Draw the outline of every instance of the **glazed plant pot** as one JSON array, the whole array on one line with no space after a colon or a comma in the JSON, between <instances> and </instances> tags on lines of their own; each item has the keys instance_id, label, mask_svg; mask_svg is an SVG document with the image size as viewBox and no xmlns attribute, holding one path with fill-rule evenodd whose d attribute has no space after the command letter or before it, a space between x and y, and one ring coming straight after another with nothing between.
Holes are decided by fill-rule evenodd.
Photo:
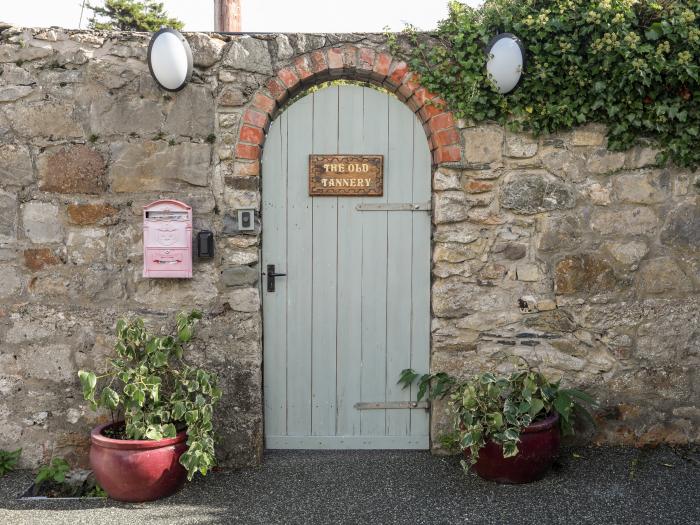
<instances>
[{"instance_id":1,"label":"glazed plant pot","mask_svg":"<svg viewBox=\"0 0 700 525\"><path fill-rule=\"evenodd\" d=\"M543 420L535 422L521 431L518 447L519 453L515 456L504 459L502 446L490 440L479 452L479 457L477 461L472 467L479 476L485 479L505 483L515 484L532 482L541 479L547 472L558 455L560 446L559 415L555 411Z\"/></svg>"},{"instance_id":2,"label":"glazed plant pot","mask_svg":"<svg viewBox=\"0 0 700 525\"><path fill-rule=\"evenodd\" d=\"M186 431L179 432L176 437L159 440L126 440L109 438L103 434L105 429L119 425L121 423L109 423L94 428L91 433L90 464L98 483L112 499L127 502L140 502L156 500L171 495L183 486L188 471L179 462L180 457L187 449L186 441L187 437Z\"/></svg>"}]
</instances>

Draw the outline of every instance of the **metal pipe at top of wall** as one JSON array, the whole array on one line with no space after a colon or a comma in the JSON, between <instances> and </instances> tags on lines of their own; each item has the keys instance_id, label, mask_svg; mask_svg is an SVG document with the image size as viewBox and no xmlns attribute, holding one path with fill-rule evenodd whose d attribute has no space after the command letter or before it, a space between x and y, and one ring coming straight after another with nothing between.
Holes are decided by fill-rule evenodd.
<instances>
[{"instance_id":1,"label":"metal pipe at top of wall","mask_svg":"<svg viewBox=\"0 0 700 525\"><path fill-rule=\"evenodd\" d=\"M241 32L241 0L214 0L215 8L215 25L215 32Z\"/></svg>"}]
</instances>

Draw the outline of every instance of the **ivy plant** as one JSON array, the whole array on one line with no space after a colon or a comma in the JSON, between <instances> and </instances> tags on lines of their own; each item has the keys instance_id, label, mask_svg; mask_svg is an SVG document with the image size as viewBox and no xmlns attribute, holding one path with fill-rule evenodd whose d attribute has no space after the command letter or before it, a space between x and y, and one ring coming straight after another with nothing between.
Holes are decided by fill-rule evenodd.
<instances>
[{"instance_id":1,"label":"ivy plant","mask_svg":"<svg viewBox=\"0 0 700 525\"><path fill-rule=\"evenodd\" d=\"M480 373L463 382L445 373L419 375L411 369L403 370L398 381L405 388L414 383L418 384L417 401L426 398L435 399L449 397L448 410L451 416L453 428L451 433L443 437L442 442L450 448L468 451L469 460L472 465L478 460L480 450L490 440L502 446L504 458L518 455L518 444L522 430L533 422L543 419L554 412L558 413L561 434L573 434L575 413L593 422L586 405L595 405L594 400L581 390L560 388L560 381L551 382L540 372L528 367L520 367L508 375L497 375L491 372Z\"/></svg>"},{"instance_id":2,"label":"ivy plant","mask_svg":"<svg viewBox=\"0 0 700 525\"><path fill-rule=\"evenodd\" d=\"M478 122L488 120L497 121L515 131L526 130L536 135L553 132L592 122L607 124L610 150L624 150L646 139L653 139L661 152L657 160L662 163L670 159L680 166L696 169L700 163L700 56L700 3L696 0L486 0L479 9L457 2L450 2L448 16L433 34L421 34L409 26L405 31L411 45L402 47L400 39L389 37L393 53L405 56L412 70L420 75L421 84L438 95L457 116ZM526 65L520 86L507 95L500 94L486 72L486 46L496 34L510 31L522 40L526 48Z\"/></svg>"},{"instance_id":3,"label":"ivy plant","mask_svg":"<svg viewBox=\"0 0 700 525\"><path fill-rule=\"evenodd\" d=\"M123 434L126 439L142 440L156 440L175 437L178 431L186 428L188 450L180 457L180 463L188 470L188 480L198 471L204 475L215 463L213 428L212 423L213 407L222 396L215 374L189 365L184 359L185 346L193 339L195 323L201 318L201 312L178 313L174 335L154 335L148 331L142 319L118 320L116 328L115 357L109 360L109 370L102 374L81 370L79 374L83 395L93 410L104 408L111 412L113 423L124 417Z\"/></svg>"},{"instance_id":4,"label":"ivy plant","mask_svg":"<svg viewBox=\"0 0 700 525\"><path fill-rule=\"evenodd\" d=\"M15 469L22 451L22 448L12 451L8 451L0 449L0 477L1 477Z\"/></svg>"}]
</instances>

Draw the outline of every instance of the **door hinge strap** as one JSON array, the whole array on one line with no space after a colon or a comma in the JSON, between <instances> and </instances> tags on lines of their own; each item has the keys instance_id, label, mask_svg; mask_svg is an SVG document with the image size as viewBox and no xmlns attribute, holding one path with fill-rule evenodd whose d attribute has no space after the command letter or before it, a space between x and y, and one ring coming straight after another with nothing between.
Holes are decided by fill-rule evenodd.
<instances>
[{"instance_id":1,"label":"door hinge strap","mask_svg":"<svg viewBox=\"0 0 700 525\"><path fill-rule=\"evenodd\" d=\"M413 212L418 211L431 211L431 205L429 201L424 203L368 203L356 205L356 211L411 211Z\"/></svg>"},{"instance_id":2,"label":"door hinge strap","mask_svg":"<svg viewBox=\"0 0 700 525\"><path fill-rule=\"evenodd\" d=\"M359 402L354 405L354 408L358 410L385 409L429 409L429 402L397 401L393 402Z\"/></svg>"}]
</instances>

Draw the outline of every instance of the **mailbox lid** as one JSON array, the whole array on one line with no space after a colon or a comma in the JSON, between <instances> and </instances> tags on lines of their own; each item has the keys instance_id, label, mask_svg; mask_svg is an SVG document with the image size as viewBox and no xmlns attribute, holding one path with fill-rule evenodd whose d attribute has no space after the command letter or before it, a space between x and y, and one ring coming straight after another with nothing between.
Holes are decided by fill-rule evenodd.
<instances>
[{"instance_id":1,"label":"mailbox lid","mask_svg":"<svg viewBox=\"0 0 700 525\"><path fill-rule=\"evenodd\" d=\"M152 202L144 206L144 219L149 218L149 214L154 219L158 214L155 212L180 212L177 214L186 213L186 218L191 221L192 215L192 210L190 206L180 201L173 199L161 199ZM148 213L153 212L155 213Z\"/></svg>"},{"instance_id":2,"label":"mailbox lid","mask_svg":"<svg viewBox=\"0 0 700 525\"><path fill-rule=\"evenodd\" d=\"M145 247L162 248L176 247L191 248L192 211L191 207L179 201L171 199L165 199L152 202L144 207L144 239Z\"/></svg>"}]
</instances>

